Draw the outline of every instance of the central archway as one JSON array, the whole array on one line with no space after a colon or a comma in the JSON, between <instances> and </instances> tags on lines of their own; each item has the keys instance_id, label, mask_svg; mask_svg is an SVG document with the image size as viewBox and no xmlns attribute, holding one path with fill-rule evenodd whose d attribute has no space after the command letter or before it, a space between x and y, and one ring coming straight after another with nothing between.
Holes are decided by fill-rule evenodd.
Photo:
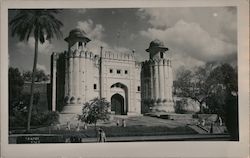
<instances>
[{"instance_id":1,"label":"central archway","mask_svg":"<svg viewBox=\"0 0 250 158\"><path fill-rule=\"evenodd\" d=\"M117 93L115 94L111 97L111 111L114 111L116 115L123 115L125 114L124 107L124 97L121 95Z\"/></svg>"}]
</instances>

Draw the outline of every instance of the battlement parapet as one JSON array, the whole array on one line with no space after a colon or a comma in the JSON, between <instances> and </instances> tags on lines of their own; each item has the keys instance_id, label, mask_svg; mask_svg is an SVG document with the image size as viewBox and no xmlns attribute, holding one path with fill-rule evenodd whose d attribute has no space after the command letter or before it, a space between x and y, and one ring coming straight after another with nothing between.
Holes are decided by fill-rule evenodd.
<instances>
[{"instance_id":1,"label":"battlement parapet","mask_svg":"<svg viewBox=\"0 0 250 158\"><path fill-rule=\"evenodd\" d=\"M152 59L148 60L144 60L146 61L142 62L142 66L151 65L156 65L154 64L160 65L169 66L173 66L171 64L171 60L169 59Z\"/></svg>"},{"instance_id":2,"label":"battlement parapet","mask_svg":"<svg viewBox=\"0 0 250 158\"><path fill-rule=\"evenodd\" d=\"M84 58L94 60L99 60L100 58L100 56L93 53L94 52L88 51L83 51L76 50L74 51L69 53L65 53L65 57L68 58Z\"/></svg>"},{"instance_id":3,"label":"battlement parapet","mask_svg":"<svg viewBox=\"0 0 250 158\"><path fill-rule=\"evenodd\" d=\"M115 53L110 51L106 51L104 52L102 57L108 59L124 60L133 60L131 61L135 60L134 54L128 52L126 53L117 53L119 52Z\"/></svg>"}]
</instances>

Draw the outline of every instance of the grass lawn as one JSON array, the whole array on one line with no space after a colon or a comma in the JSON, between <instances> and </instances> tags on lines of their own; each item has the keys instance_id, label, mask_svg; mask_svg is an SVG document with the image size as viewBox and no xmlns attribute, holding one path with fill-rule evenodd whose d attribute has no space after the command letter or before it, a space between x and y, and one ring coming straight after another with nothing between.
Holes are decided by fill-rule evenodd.
<instances>
[{"instance_id":1,"label":"grass lawn","mask_svg":"<svg viewBox=\"0 0 250 158\"><path fill-rule=\"evenodd\" d=\"M186 126L171 128L164 126L140 126L134 125L136 126L120 127L112 126L110 127L98 126L97 129L100 127L105 131L107 137L117 137L136 136L155 136L170 135L177 134L175 135L182 134L197 134L197 132L190 128ZM71 130L72 131L66 130L50 130L52 131L46 130L41 131L39 130L33 130L32 133L35 134L46 134L48 133L53 134L57 134L65 136L79 136L82 138L92 138L96 137L96 131L94 127L93 126L86 129L88 130L83 130L83 129L79 131Z\"/></svg>"}]
</instances>

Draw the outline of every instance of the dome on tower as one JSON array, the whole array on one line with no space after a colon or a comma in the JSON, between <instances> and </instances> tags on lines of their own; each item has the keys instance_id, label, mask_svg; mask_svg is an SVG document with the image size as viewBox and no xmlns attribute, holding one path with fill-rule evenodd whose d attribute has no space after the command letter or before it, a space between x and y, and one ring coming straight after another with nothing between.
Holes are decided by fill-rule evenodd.
<instances>
[{"instance_id":1,"label":"dome on tower","mask_svg":"<svg viewBox=\"0 0 250 158\"><path fill-rule=\"evenodd\" d=\"M164 46L163 42L157 39L155 40L150 42L150 44L149 48L146 49L147 52L150 52L150 50L155 49L161 49L165 51L169 50L168 49L168 48Z\"/></svg>"},{"instance_id":2,"label":"dome on tower","mask_svg":"<svg viewBox=\"0 0 250 158\"><path fill-rule=\"evenodd\" d=\"M74 42L78 42L81 41L79 42L89 43L87 42L91 41L87 36L87 34L82 30L78 28L71 30L68 37L65 38L65 41L69 43L69 42L76 43Z\"/></svg>"}]
</instances>

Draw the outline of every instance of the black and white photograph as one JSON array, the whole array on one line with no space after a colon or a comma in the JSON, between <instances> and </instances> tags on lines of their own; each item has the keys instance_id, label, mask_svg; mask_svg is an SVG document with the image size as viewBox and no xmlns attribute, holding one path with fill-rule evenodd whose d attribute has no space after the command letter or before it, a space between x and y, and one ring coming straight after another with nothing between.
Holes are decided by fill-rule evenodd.
<instances>
[{"instance_id":1,"label":"black and white photograph","mask_svg":"<svg viewBox=\"0 0 250 158\"><path fill-rule=\"evenodd\" d=\"M240 84L241 58L239 54L239 9L238 5L212 6L167 6L129 7L66 7L36 7L20 8L16 7L7 9L7 52L8 60L5 67L8 75L6 93L8 105L3 105L7 110L7 144L16 146L29 144L35 146L39 144L96 145L120 144L155 143L182 143L191 142L198 143L207 142L240 143L240 108L249 106L241 102ZM248 52L242 52L243 56L248 57Z\"/></svg>"}]
</instances>

